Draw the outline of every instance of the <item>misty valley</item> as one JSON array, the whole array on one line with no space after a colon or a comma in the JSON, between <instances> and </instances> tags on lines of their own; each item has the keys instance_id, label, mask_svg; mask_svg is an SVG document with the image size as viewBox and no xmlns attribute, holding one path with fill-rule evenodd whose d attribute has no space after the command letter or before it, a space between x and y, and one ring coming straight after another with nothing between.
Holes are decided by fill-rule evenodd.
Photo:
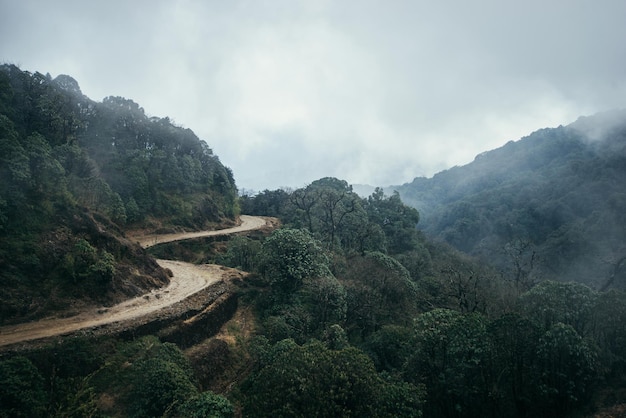
<instances>
[{"instance_id":1,"label":"misty valley","mask_svg":"<svg viewBox=\"0 0 626 418\"><path fill-rule=\"evenodd\" d=\"M516 141L478 155L473 162L401 185L357 189L341 178L323 177L300 188L239 192L236 176L195 133L164 118L151 117L132 99L110 96L97 103L83 94L77 81L67 75L53 77L4 63L0 70L0 417L616 417L626 413L626 111L618 110L582 117L567 126L540 129ZM10 331L38 323L73 318L95 309L105 317L111 307L137 297L149 300L179 273L158 260L220 272L220 279L180 302L145 318L4 344ZM244 219L258 222L254 227L237 229ZM226 230L228 234L196 232Z\"/></svg>"}]
</instances>

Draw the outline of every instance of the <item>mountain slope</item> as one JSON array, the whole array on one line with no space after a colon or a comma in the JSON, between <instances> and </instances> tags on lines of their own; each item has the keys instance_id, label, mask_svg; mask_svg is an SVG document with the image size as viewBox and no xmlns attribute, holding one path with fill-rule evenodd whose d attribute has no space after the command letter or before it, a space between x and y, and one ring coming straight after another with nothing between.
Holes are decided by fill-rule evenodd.
<instances>
[{"instance_id":1,"label":"mountain slope","mask_svg":"<svg viewBox=\"0 0 626 418\"><path fill-rule=\"evenodd\" d=\"M551 129L542 129L516 142L511 141L501 148L481 154L470 164L441 172L430 179L417 178L411 183L396 187L404 201L417 208L421 214L421 228L430 235L443 240L468 253L479 256L506 271L512 278L528 285L543 279L576 280L598 288L613 286L626 287L626 272L621 271L622 260L626 253L626 111L613 111L581 119L569 125Z\"/></svg>"},{"instance_id":2,"label":"mountain slope","mask_svg":"<svg viewBox=\"0 0 626 418\"><path fill-rule=\"evenodd\" d=\"M237 214L236 189L232 173L192 131L175 126L167 119L151 118L135 103L124 98L110 97L101 102L94 102L82 94L77 82L68 76L62 75L53 79L48 75L23 71L13 65L0 65L0 282L4 288L0 300L0 321L35 317L70 308L75 304L112 303L168 282L166 274L141 248L125 239L123 231L129 229L200 229L223 223L232 223Z\"/></svg>"}]
</instances>

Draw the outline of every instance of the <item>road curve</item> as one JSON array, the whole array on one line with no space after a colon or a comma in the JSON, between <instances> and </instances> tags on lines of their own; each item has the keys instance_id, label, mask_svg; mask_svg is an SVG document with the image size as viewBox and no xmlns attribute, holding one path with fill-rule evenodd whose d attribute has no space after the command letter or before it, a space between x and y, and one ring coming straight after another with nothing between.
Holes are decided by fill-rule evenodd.
<instances>
[{"instance_id":1,"label":"road curve","mask_svg":"<svg viewBox=\"0 0 626 418\"><path fill-rule=\"evenodd\" d=\"M27 341L67 334L86 328L90 328L133 319L152 313L185 299L221 279L224 273L220 266L208 264L200 265L170 260L156 260L161 267L170 269L173 275L168 286L150 292L113 306L94 309L69 318L49 318L22 324L0 327L0 347ZM241 215L242 224L238 226L220 230L166 235L137 237L132 238L145 248L162 243L208 236L223 235L259 229L266 225L266 220L258 217Z\"/></svg>"},{"instance_id":2,"label":"road curve","mask_svg":"<svg viewBox=\"0 0 626 418\"><path fill-rule=\"evenodd\" d=\"M242 222L240 225L230 228L217 230L168 234L155 234L138 237L131 237L131 239L136 240L142 247L147 248L159 244L203 237L224 235L253 230L258 229L266 225L266 220L260 217L245 215L241 215L240 218Z\"/></svg>"}]
</instances>

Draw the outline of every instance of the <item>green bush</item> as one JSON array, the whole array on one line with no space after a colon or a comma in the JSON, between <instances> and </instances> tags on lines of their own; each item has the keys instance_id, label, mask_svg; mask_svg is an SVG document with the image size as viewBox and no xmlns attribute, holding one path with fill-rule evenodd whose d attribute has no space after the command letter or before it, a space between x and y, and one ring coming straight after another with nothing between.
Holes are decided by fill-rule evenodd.
<instances>
[{"instance_id":1,"label":"green bush","mask_svg":"<svg viewBox=\"0 0 626 418\"><path fill-rule=\"evenodd\" d=\"M177 408L175 412L168 416L179 418L230 418L234 417L234 408L230 401L224 397L209 391L201 393L189 399Z\"/></svg>"},{"instance_id":2,"label":"green bush","mask_svg":"<svg viewBox=\"0 0 626 418\"><path fill-rule=\"evenodd\" d=\"M44 416L47 398L44 388L44 380L36 367L25 357L17 356L0 362L0 417L5 417L9 418L22 417L30 418Z\"/></svg>"}]
</instances>

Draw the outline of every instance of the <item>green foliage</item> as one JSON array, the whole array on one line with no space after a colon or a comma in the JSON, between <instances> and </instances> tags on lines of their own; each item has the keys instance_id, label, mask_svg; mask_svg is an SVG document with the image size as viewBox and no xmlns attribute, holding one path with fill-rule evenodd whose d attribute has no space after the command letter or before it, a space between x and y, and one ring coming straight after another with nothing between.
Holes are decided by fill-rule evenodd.
<instances>
[{"instance_id":1,"label":"green foliage","mask_svg":"<svg viewBox=\"0 0 626 418\"><path fill-rule=\"evenodd\" d=\"M193 132L177 127L167 118L148 118L140 107L132 101L119 97L109 97L95 107L96 112L81 141L92 157L99 163L102 176L115 192L125 201L134 200L143 216L171 217L172 221L182 225L201 227L206 223L217 222L223 217L233 217L237 215L236 200L236 190L231 170L223 166L208 146L197 138ZM180 199L192 205L181 213ZM99 139L102 135L115 140L104 142Z\"/></svg>"},{"instance_id":2,"label":"green foliage","mask_svg":"<svg viewBox=\"0 0 626 418\"><path fill-rule=\"evenodd\" d=\"M259 306L261 308L265 335L274 342L287 338L291 338L298 342L305 342L312 337L319 338L339 338L337 332L329 330L329 327L338 326L343 331L339 325L345 320L347 308L347 296L343 285L331 273L325 273L328 275L304 279L301 287L285 294L281 289L274 290L269 297L261 299ZM329 332L335 335L330 337Z\"/></svg>"},{"instance_id":3,"label":"green foliage","mask_svg":"<svg viewBox=\"0 0 626 418\"><path fill-rule=\"evenodd\" d=\"M261 250L261 242L242 236L236 236L229 240L226 254L219 259L219 262L228 266L241 269L245 271L256 271L259 262L258 260Z\"/></svg>"},{"instance_id":4,"label":"green foliage","mask_svg":"<svg viewBox=\"0 0 626 418\"><path fill-rule=\"evenodd\" d=\"M125 205L125 210L127 217L127 221L130 223L134 223L142 220L143 216L136 201L133 197L130 197Z\"/></svg>"},{"instance_id":5,"label":"green foliage","mask_svg":"<svg viewBox=\"0 0 626 418\"><path fill-rule=\"evenodd\" d=\"M44 388L44 380L35 366L29 360L24 357L17 356L8 359L0 361L0 416L9 418L18 417L45 417L46 395Z\"/></svg>"},{"instance_id":6,"label":"green foliage","mask_svg":"<svg viewBox=\"0 0 626 418\"><path fill-rule=\"evenodd\" d=\"M398 416L420 416L421 396L420 390L412 385L383 380L376 372L370 359L357 349L328 350L323 344L316 341L301 347L290 340L284 340L271 347L260 360L259 368L245 381L241 391L246 394L243 405L244 415L253 414L260 417L267 416L318 416L322 417L345 416L383 416L391 411Z\"/></svg>"},{"instance_id":7,"label":"green foliage","mask_svg":"<svg viewBox=\"0 0 626 418\"><path fill-rule=\"evenodd\" d=\"M341 323L345 320L347 308L347 295L343 285L332 275L305 280L302 291L302 298L305 304L310 307L311 314L313 323L322 328L330 324Z\"/></svg>"},{"instance_id":8,"label":"green foliage","mask_svg":"<svg viewBox=\"0 0 626 418\"><path fill-rule=\"evenodd\" d=\"M281 189L271 191L269 190L265 190L253 196L248 195L244 195L240 197L241 212L245 214L283 218L288 215L290 194L288 191Z\"/></svg>"},{"instance_id":9,"label":"green foliage","mask_svg":"<svg viewBox=\"0 0 626 418\"><path fill-rule=\"evenodd\" d=\"M307 340L313 335L319 324L314 324L312 316L310 306L303 305L299 298L295 297L290 303L279 304L273 305L268 316L263 321L263 327L265 331L265 335L273 342L289 338L301 343Z\"/></svg>"},{"instance_id":10,"label":"green foliage","mask_svg":"<svg viewBox=\"0 0 626 418\"><path fill-rule=\"evenodd\" d=\"M32 360L41 372L45 376L51 375L63 379L80 379L93 373L103 366L105 360L100 341L84 337L67 337L58 343L53 345L47 349L43 349L32 356Z\"/></svg>"},{"instance_id":11,"label":"green foliage","mask_svg":"<svg viewBox=\"0 0 626 418\"><path fill-rule=\"evenodd\" d=\"M327 328L324 334L323 340L330 350L340 350L345 348L349 346L349 343L347 335L345 331L339 324L334 324Z\"/></svg>"},{"instance_id":12,"label":"green foliage","mask_svg":"<svg viewBox=\"0 0 626 418\"><path fill-rule=\"evenodd\" d=\"M328 259L318 242L308 233L304 230L290 229L280 229L275 231L264 242L260 257L260 269L273 288L279 292L289 293L299 289L306 278L317 278L330 275Z\"/></svg>"},{"instance_id":13,"label":"green foliage","mask_svg":"<svg viewBox=\"0 0 626 418\"><path fill-rule=\"evenodd\" d=\"M244 212L279 217L288 228L276 231L263 242L235 236L219 262L259 273L263 279L247 285L258 313L255 341L241 345L242 383L219 375L212 380L231 384L234 403L210 391L199 392L191 367L178 347L149 337L109 346L111 353L77 340L29 354L29 358L7 355L0 361L0 416L234 416L236 411L255 416L423 416L464 417L503 416L562 416L587 409L596 389L620 391L626 366L626 297L620 292L599 293L579 284L542 280L548 278L587 280L598 288L621 287L624 270L625 216L624 123L619 123L600 141L590 144L576 126L541 131L476 159L475 163L438 174L432 179L418 179L388 196L379 188L365 200L358 197L344 180L325 177L297 190L266 191L237 200L233 174L192 131L179 128L167 118L150 118L134 101L112 96L97 104L82 95L76 81L67 76L51 77L0 66L0 258L6 265L0 273L4 290L0 303L3 319L60 292L101 294L132 267L121 262L130 252L111 237L118 226L152 221L156 216L164 226L203 227ZM418 221L428 233L497 265L509 280L504 282L493 270L442 245L427 241L416 229ZM22 290L29 286L39 292L39 299ZM415 204L421 211L406 206L399 196ZM231 363L213 369L229 369Z\"/></svg>"},{"instance_id":14,"label":"green foliage","mask_svg":"<svg viewBox=\"0 0 626 418\"><path fill-rule=\"evenodd\" d=\"M375 332L368 336L363 345L364 351L368 353L379 371L394 372L401 371L412 354L414 350L414 345L413 331L411 328L397 325L385 325Z\"/></svg>"},{"instance_id":15,"label":"green foliage","mask_svg":"<svg viewBox=\"0 0 626 418\"><path fill-rule=\"evenodd\" d=\"M120 226L148 221L153 225L205 228L238 215L237 193L232 173L192 131L175 126L169 119L149 118L135 102L119 97L106 98L102 103L92 101L81 93L76 80L63 75L54 79L39 73L32 74L12 65L0 65L0 218L0 259L4 264L0 276L7 293L0 296L0 321L13 317L30 317L68 306L65 299L72 297L99 299L114 298L132 286L112 286L119 271L138 271L145 274L145 259L131 251L122 250ZM79 248L81 239L85 240L92 248Z\"/></svg>"},{"instance_id":16,"label":"green foliage","mask_svg":"<svg viewBox=\"0 0 626 418\"><path fill-rule=\"evenodd\" d=\"M232 404L224 397L213 393L209 391L201 393L186 400L183 404L176 408L176 412L172 414L166 414L166 416L185 418L230 418L234 417L234 409Z\"/></svg>"},{"instance_id":17,"label":"green foliage","mask_svg":"<svg viewBox=\"0 0 626 418\"><path fill-rule=\"evenodd\" d=\"M137 417L147 417L160 416L174 403L181 403L198 392L190 380L188 373L175 362L165 358L154 357L143 360L133 365L136 374L132 389L129 394L131 401L129 408L130 416Z\"/></svg>"},{"instance_id":18,"label":"green foliage","mask_svg":"<svg viewBox=\"0 0 626 418\"><path fill-rule=\"evenodd\" d=\"M399 193L395 191L391 196L385 197L383 190L380 188L376 188L375 192L365 201L364 205L370 222L380 226L384 232L386 240L386 246L391 254L397 254L412 250L416 245L416 239L415 228L419 221L419 214L417 210L411 207L407 206L401 201Z\"/></svg>"},{"instance_id":19,"label":"green foliage","mask_svg":"<svg viewBox=\"0 0 626 418\"><path fill-rule=\"evenodd\" d=\"M599 347L603 362L608 368L610 377L623 375L626 368L626 293L613 290L608 292L599 294L596 301L596 305L593 310L594 320L593 333L592 331L593 340Z\"/></svg>"},{"instance_id":20,"label":"green foliage","mask_svg":"<svg viewBox=\"0 0 626 418\"><path fill-rule=\"evenodd\" d=\"M284 224L292 228L305 229L322 242L325 249L351 254L372 251L388 252L395 254L411 251L418 246L419 238L416 229L419 218L418 211L403 204L397 192L388 197L379 188L368 199L361 199L346 181L331 177L327 177L315 181L305 187L293 191L281 190L270 191L266 190L254 196L244 195L241 199L242 210L246 213L280 217Z\"/></svg>"},{"instance_id":21,"label":"green foliage","mask_svg":"<svg viewBox=\"0 0 626 418\"><path fill-rule=\"evenodd\" d=\"M79 239L70 251L66 253L63 259L61 270L62 274L73 284L81 284L94 285L101 288L109 283L115 275L116 271L115 264L115 257L104 249L99 251L84 239Z\"/></svg>"},{"instance_id":22,"label":"green foliage","mask_svg":"<svg viewBox=\"0 0 626 418\"><path fill-rule=\"evenodd\" d=\"M187 360L179 349L171 343L162 343L155 337L145 337L132 342L119 344L114 353L108 357L105 365L94 374L93 381L94 387L99 391L106 391L114 394L121 400L116 408L123 408L126 416L141 417L161 416L167 411L174 411L188 400L198 395L198 390L192 377L193 373Z\"/></svg>"},{"instance_id":23,"label":"green foliage","mask_svg":"<svg viewBox=\"0 0 626 418\"><path fill-rule=\"evenodd\" d=\"M545 333L539 341L537 352L539 369L541 373L539 390L548 416L572 410L590 398L592 387L597 377L597 354L576 332L573 327L560 323L556 323Z\"/></svg>"},{"instance_id":24,"label":"green foliage","mask_svg":"<svg viewBox=\"0 0 626 418\"><path fill-rule=\"evenodd\" d=\"M425 399L424 386L416 386L406 382L396 381L388 375L382 377L387 381L380 389L379 396L377 400L377 410L374 416L387 417L395 417L418 418L422 418Z\"/></svg>"},{"instance_id":25,"label":"green foliage","mask_svg":"<svg viewBox=\"0 0 626 418\"><path fill-rule=\"evenodd\" d=\"M417 289L408 272L397 260L378 252L373 252L362 256L356 256L350 259L351 267L345 278L345 285L347 290L348 304L347 320L349 327L349 335L355 331L363 337L379 329L382 325L394 323L406 325L417 312L416 299Z\"/></svg>"},{"instance_id":26,"label":"green foliage","mask_svg":"<svg viewBox=\"0 0 626 418\"><path fill-rule=\"evenodd\" d=\"M436 309L416 317L415 323L415 350L408 363L405 375L410 382L424 384L428 391L426 412L428 416L452 416L477 417L482 416L487 405L489 356L490 348L487 335L485 318L477 314L462 315L458 312L444 309Z\"/></svg>"},{"instance_id":27,"label":"green foliage","mask_svg":"<svg viewBox=\"0 0 626 418\"><path fill-rule=\"evenodd\" d=\"M78 418L82 417L97 416L98 412L96 393L91 385L89 376L82 378L52 378L53 393L57 398L53 406L54 413L50 416L59 417L73 417Z\"/></svg>"},{"instance_id":28,"label":"green foliage","mask_svg":"<svg viewBox=\"0 0 626 418\"><path fill-rule=\"evenodd\" d=\"M409 272L412 279L417 282L422 279L432 275L433 263L432 257L429 250L421 242L411 251L394 256L407 270Z\"/></svg>"},{"instance_id":29,"label":"green foliage","mask_svg":"<svg viewBox=\"0 0 626 418\"><path fill-rule=\"evenodd\" d=\"M586 336L592 323L592 312L596 304L597 293L586 286L578 283L566 283L550 281L544 281L520 297L520 308L526 316L535 320L545 331L559 322L573 327L579 335Z\"/></svg>"},{"instance_id":30,"label":"green foliage","mask_svg":"<svg viewBox=\"0 0 626 418\"><path fill-rule=\"evenodd\" d=\"M233 219L238 213L236 189L232 173L192 131L175 126L168 118L149 118L137 103L120 97L106 97L102 103L93 102L82 94L75 80L63 75L53 80L38 73L30 74L10 65L1 65L0 73L6 93L1 98L0 108L8 109L0 118L0 153L7 162L6 170L1 166L2 177L10 176L13 184L10 191L17 197L33 199L32 195L24 195L24 190L30 190L44 196L65 192L66 186L80 204L105 214L122 225L129 220L135 222L149 216L176 219L179 224L198 227L227 217ZM178 206L170 202L182 197L191 203L192 209L183 216L176 213ZM125 207L133 199L135 206ZM9 197L0 190L0 196ZM131 217L126 212L127 208L131 210Z\"/></svg>"},{"instance_id":31,"label":"green foliage","mask_svg":"<svg viewBox=\"0 0 626 418\"><path fill-rule=\"evenodd\" d=\"M511 141L502 147L479 155L472 163L438 173L429 179L417 178L411 183L396 187L404 201L418 209L422 217L421 226L428 235L444 240L462 251L479 257L496 266L520 286L521 293L540 280L577 281L595 288L611 287L622 288L626 282L623 271L611 280L617 263L624 255L626 236L624 217L626 205L622 186L626 180L626 111L617 110L581 119L568 126L540 130L515 142Z\"/></svg>"},{"instance_id":32,"label":"green foliage","mask_svg":"<svg viewBox=\"0 0 626 418\"><path fill-rule=\"evenodd\" d=\"M488 331L491 342L491 356L492 368L491 375L495 380L491 396L494 409L500 411L500 415L527 416L533 408L537 408L536 401L539 397L538 390L538 381L540 370L536 368L537 348L542 331L533 321L517 314L506 314L490 322L488 326Z\"/></svg>"}]
</instances>

